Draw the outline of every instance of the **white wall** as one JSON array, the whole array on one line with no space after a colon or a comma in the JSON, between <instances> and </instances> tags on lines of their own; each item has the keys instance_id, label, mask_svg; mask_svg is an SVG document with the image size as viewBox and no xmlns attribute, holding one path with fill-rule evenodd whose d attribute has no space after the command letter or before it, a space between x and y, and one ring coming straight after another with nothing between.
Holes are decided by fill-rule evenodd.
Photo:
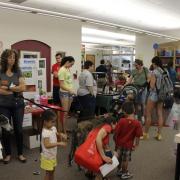
<instances>
[{"instance_id":1,"label":"white wall","mask_svg":"<svg viewBox=\"0 0 180 180\"><path fill-rule=\"evenodd\" d=\"M74 57L76 61L74 66L72 70L74 73L77 69L79 75L81 67L81 23L77 21L68 20L39 15L32 14L28 13L12 11L4 10L0 9L0 39L3 43L3 48L10 48L12 44L22 40L26 40L28 39L41 41L47 44L51 47L51 58L52 60L51 65L55 60L54 54L58 51L65 51L66 55L70 55Z\"/></svg>"},{"instance_id":2,"label":"white wall","mask_svg":"<svg viewBox=\"0 0 180 180\"><path fill-rule=\"evenodd\" d=\"M137 36L136 39L136 48L135 46L136 52L136 58L142 59L144 63L144 64L146 67L150 67L151 63L151 60L155 54L155 52L153 48L153 44L156 43L160 44L161 43L169 42L170 40L162 38L155 37L149 36Z\"/></svg>"}]
</instances>

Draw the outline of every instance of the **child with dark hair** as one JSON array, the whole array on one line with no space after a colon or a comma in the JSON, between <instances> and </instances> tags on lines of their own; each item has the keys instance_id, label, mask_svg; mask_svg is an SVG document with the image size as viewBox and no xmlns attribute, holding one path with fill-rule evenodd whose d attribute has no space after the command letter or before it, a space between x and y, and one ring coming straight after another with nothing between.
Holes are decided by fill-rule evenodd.
<instances>
[{"instance_id":1,"label":"child with dark hair","mask_svg":"<svg viewBox=\"0 0 180 180\"><path fill-rule=\"evenodd\" d=\"M139 143L139 139L142 135L142 128L140 122L137 120L135 120L135 110L133 102L129 101L127 102L125 102L122 106L122 110L125 114L125 118L121 118L116 126L114 134L114 139L117 153L119 161L118 171L117 175L122 177L120 178L123 179L128 179L132 177L132 173L131 175L128 171L128 161L132 160L131 159L131 153L134 149Z\"/></svg>"},{"instance_id":2,"label":"child with dark hair","mask_svg":"<svg viewBox=\"0 0 180 180\"><path fill-rule=\"evenodd\" d=\"M45 110L42 115L43 124L42 135L41 144L42 148L41 157L41 168L45 170L46 171L44 179L47 180L54 180L54 174L55 168L57 164L56 155L57 157L57 147L60 146L66 146L66 142L61 141L59 142L58 143L57 137L59 137L62 141L63 139L66 140L67 138L66 134L58 133L56 127L53 125L55 125L56 117L57 119L55 112L51 110Z\"/></svg>"}]
</instances>

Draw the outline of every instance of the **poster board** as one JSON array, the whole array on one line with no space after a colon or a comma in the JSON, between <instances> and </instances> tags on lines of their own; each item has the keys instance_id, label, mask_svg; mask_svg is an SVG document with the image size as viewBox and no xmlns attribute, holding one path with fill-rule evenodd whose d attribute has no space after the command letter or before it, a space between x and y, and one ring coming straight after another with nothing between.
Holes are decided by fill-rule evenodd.
<instances>
[{"instance_id":1,"label":"poster board","mask_svg":"<svg viewBox=\"0 0 180 180\"><path fill-rule=\"evenodd\" d=\"M46 92L47 91L47 87L46 82L47 81L46 74L46 58L37 58L39 59L31 58L22 58L24 59L20 59L20 67L23 75L25 79L26 89L27 90L23 93L24 97L29 98L34 98L36 94L39 94L40 89L41 89Z\"/></svg>"}]
</instances>

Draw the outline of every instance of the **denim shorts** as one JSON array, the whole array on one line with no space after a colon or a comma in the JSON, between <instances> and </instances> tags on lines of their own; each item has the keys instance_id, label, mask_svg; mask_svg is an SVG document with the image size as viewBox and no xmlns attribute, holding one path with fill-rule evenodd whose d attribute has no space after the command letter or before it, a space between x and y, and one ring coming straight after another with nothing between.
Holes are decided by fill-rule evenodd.
<instances>
[{"instance_id":1,"label":"denim shorts","mask_svg":"<svg viewBox=\"0 0 180 180\"><path fill-rule=\"evenodd\" d=\"M148 100L149 99L154 102L157 102L158 101L158 97L156 92L154 91L150 91L148 96Z\"/></svg>"},{"instance_id":2,"label":"denim shorts","mask_svg":"<svg viewBox=\"0 0 180 180\"><path fill-rule=\"evenodd\" d=\"M147 88L145 88L142 92L138 93L136 97L135 102L139 104L145 104L146 102L147 92Z\"/></svg>"},{"instance_id":3,"label":"denim shorts","mask_svg":"<svg viewBox=\"0 0 180 180\"><path fill-rule=\"evenodd\" d=\"M109 150L104 152L106 156L112 158L113 156L112 152L113 151Z\"/></svg>"},{"instance_id":4,"label":"denim shorts","mask_svg":"<svg viewBox=\"0 0 180 180\"><path fill-rule=\"evenodd\" d=\"M73 99L73 95L68 92L65 92L59 91L59 95L60 99L62 98L66 98Z\"/></svg>"}]
</instances>

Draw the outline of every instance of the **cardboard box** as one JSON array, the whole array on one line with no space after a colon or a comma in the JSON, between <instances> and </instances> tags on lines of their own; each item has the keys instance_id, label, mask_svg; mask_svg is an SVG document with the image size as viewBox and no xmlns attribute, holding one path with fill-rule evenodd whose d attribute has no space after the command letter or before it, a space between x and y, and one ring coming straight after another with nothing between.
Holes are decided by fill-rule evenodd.
<instances>
[{"instance_id":1,"label":"cardboard box","mask_svg":"<svg viewBox=\"0 0 180 180\"><path fill-rule=\"evenodd\" d=\"M23 143L27 148L31 149L35 148L40 147L40 135L37 133L38 132L31 129L27 130L25 130L24 133L23 139Z\"/></svg>"}]
</instances>

